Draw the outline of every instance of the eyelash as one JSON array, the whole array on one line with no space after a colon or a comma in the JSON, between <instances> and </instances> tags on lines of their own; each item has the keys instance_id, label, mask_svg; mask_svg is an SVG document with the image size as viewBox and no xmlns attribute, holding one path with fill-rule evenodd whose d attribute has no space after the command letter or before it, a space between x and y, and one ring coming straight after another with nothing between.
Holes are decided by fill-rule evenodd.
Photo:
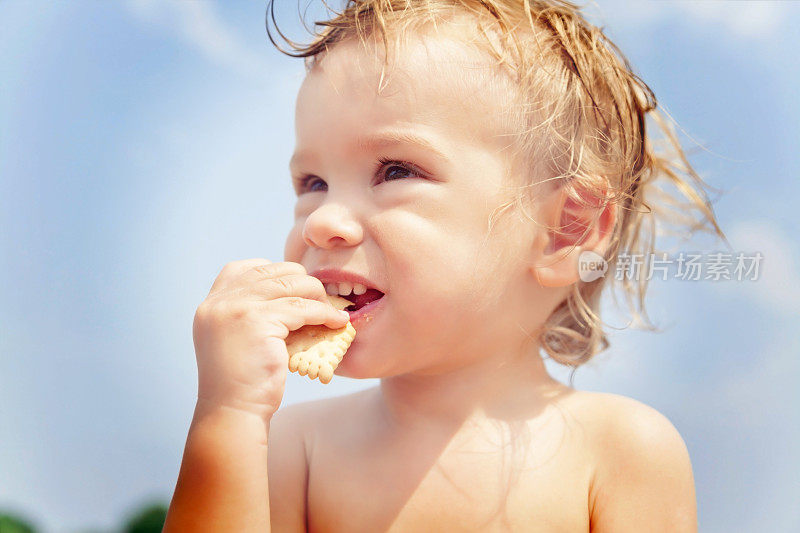
<instances>
[{"instance_id":1,"label":"eyelash","mask_svg":"<svg viewBox=\"0 0 800 533\"><path fill-rule=\"evenodd\" d=\"M425 174L414 165L405 161L392 159L390 158L380 157L373 173L377 173L384 167L389 168L396 167L400 168L417 177L423 177ZM324 181L315 176L309 175L301 177L298 181L298 186L301 192L306 192L310 184L318 179L324 183ZM312 192L320 192L318 191L309 191Z\"/></svg>"}]
</instances>

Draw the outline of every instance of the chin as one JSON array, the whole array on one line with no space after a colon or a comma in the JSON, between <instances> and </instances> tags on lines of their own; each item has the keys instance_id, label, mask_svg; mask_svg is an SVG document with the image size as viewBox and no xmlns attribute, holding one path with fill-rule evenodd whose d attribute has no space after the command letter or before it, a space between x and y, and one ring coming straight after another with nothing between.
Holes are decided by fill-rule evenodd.
<instances>
[{"instance_id":1,"label":"chin","mask_svg":"<svg viewBox=\"0 0 800 533\"><path fill-rule=\"evenodd\" d=\"M383 377L384 371L380 368L375 359L374 354L369 353L365 350L358 349L356 345L351 345L351 349L347 352L333 374L354 379L367 379Z\"/></svg>"},{"instance_id":2,"label":"chin","mask_svg":"<svg viewBox=\"0 0 800 533\"><path fill-rule=\"evenodd\" d=\"M375 369L370 368L370 364L366 357L361 355L359 350L354 350L350 349L345 355L333 374L354 379L366 379L375 377L374 372Z\"/></svg>"},{"instance_id":3,"label":"chin","mask_svg":"<svg viewBox=\"0 0 800 533\"><path fill-rule=\"evenodd\" d=\"M358 370L348 369L344 369L340 366L333 372L337 376L344 377L352 379L378 379L382 376L376 374L375 372L371 372L366 369Z\"/></svg>"}]
</instances>

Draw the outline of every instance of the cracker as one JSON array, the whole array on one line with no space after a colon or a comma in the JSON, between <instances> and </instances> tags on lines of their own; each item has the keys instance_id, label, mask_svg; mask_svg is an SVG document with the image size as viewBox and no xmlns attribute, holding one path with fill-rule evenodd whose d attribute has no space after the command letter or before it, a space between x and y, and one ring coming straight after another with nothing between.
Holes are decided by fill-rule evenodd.
<instances>
[{"instance_id":1,"label":"cracker","mask_svg":"<svg viewBox=\"0 0 800 533\"><path fill-rule=\"evenodd\" d=\"M344 327L335 330L324 325L306 325L294 331L290 332L285 341L289 357L288 367L291 372L295 372L313 379L318 377L320 382L327 384L332 378L334 372L355 337L356 331L349 321ZM332 305L341 311L353 303L337 295L328 295L328 299Z\"/></svg>"}]
</instances>

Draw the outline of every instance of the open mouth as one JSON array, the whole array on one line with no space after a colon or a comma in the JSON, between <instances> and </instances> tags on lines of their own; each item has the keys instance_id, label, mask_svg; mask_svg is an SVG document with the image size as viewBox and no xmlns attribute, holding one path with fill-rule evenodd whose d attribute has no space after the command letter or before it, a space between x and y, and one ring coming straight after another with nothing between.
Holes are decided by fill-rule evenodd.
<instances>
[{"instance_id":1,"label":"open mouth","mask_svg":"<svg viewBox=\"0 0 800 533\"><path fill-rule=\"evenodd\" d=\"M369 304L380 299L384 296L384 293L375 289L369 288L364 294L358 295L352 293L343 297L353 304L345 308L346 311L356 311Z\"/></svg>"}]
</instances>

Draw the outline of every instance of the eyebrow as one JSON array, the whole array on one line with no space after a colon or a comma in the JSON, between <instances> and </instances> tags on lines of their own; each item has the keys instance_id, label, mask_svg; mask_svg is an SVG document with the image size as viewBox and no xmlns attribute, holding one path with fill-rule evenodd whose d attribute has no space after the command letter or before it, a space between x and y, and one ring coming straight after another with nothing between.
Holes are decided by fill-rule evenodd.
<instances>
[{"instance_id":1,"label":"eyebrow","mask_svg":"<svg viewBox=\"0 0 800 533\"><path fill-rule=\"evenodd\" d=\"M408 131L400 130L391 130L359 138L356 145L360 150L367 151L399 145L414 145L424 150L442 161L447 162L448 158L430 141L422 137ZM305 157L305 153L301 152L295 152L291 159L289 165L291 167L298 163Z\"/></svg>"}]
</instances>

